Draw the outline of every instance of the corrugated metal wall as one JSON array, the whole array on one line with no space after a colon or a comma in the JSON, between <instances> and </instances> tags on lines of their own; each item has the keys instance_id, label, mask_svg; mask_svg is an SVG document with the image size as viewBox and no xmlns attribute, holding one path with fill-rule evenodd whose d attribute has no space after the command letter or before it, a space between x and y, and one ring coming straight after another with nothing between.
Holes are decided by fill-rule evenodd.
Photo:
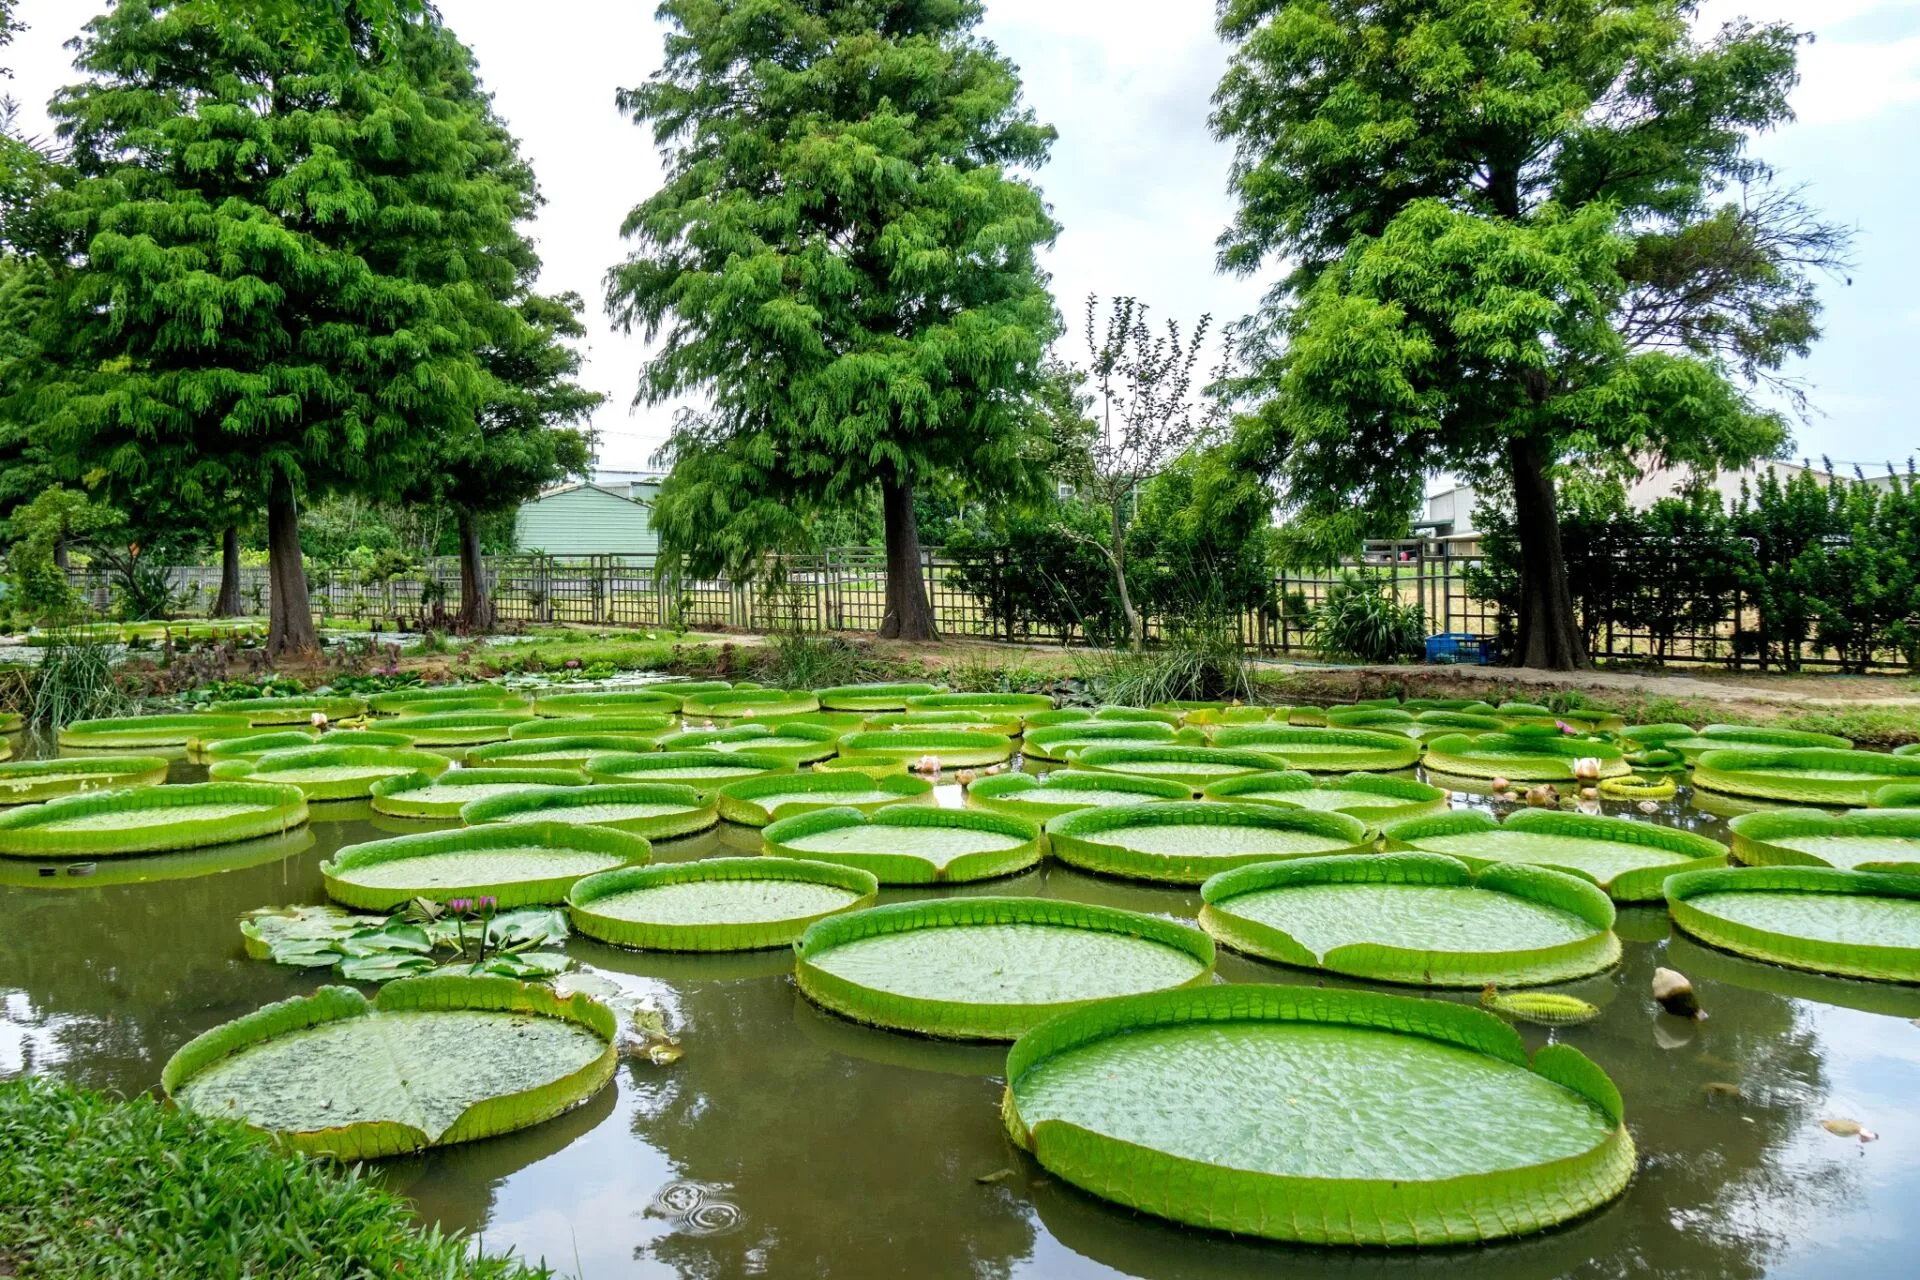
<instances>
[{"instance_id":1,"label":"corrugated metal wall","mask_svg":"<svg viewBox=\"0 0 1920 1280\"><path fill-rule=\"evenodd\" d=\"M583 486L551 494L522 505L517 520L517 542L519 551L557 556L622 555L654 555L658 549L647 506L593 487Z\"/></svg>"}]
</instances>

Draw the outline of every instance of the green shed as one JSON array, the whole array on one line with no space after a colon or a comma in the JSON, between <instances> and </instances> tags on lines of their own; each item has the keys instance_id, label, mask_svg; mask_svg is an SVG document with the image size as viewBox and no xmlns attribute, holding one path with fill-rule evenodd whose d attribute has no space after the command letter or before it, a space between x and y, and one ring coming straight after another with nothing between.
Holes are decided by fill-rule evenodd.
<instances>
[{"instance_id":1,"label":"green shed","mask_svg":"<svg viewBox=\"0 0 1920 1280\"><path fill-rule=\"evenodd\" d=\"M639 483L614 485L580 482L553 487L520 507L515 531L518 551L564 557L598 555L656 555L659 543L650 521L650 499L658 484Z\"/></svg>"}]
</instances>

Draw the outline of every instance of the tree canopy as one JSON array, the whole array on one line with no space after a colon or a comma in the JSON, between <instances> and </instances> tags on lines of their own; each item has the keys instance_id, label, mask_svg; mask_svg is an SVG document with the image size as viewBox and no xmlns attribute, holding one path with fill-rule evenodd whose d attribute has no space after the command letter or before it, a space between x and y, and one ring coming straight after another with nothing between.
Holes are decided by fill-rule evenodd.
<instances>
[{"instance_id":1,"label":"tree canopy","mask_svg":"<svg viewBox=\"0 0 1920 1280\"><path fill-rule=\"evenodd\" d=\"M1216 97L1215 129L1236 145L1237 217L1220 242L1222 266L1247 273L1279 257L1293 264L1271 293L1253 339L1259 367L1243 390L1259 398L1237 433L1241 457L1277 476L1298 521L1324 553L1348 549L1363 535L1400 531L1432 472L1459 473L1512 493L1522 556L1517 658L1529 666L1569 667L1585 661L1567 587L1552 474L1566 463L1618 468L1639 456L1715 467L1775 454L1787 440L1783 416L1758 404L1752 390L1816 337L1818 305L1807 272L1841 258L1845 236L1813 219L1746 150L1751 135L1786 120L1801 34L1783 25L1734 24L1703 40L1692 32L1689 0L1230 0L1220 26L1236 50Z\"/></svg>"},{"instance_id":2,"label":"tree canopy","mask_svg":"<svg viewBox=\"0 0 1920 1280\"><path fill-rule=\"evenodd\" d=\"M911 501L914 488L945 472L977 494L1002 491L1032 479L1021 447L1057 314L1034 253L1057 233L1037 187L1014 171L1041 165L1055 136L1022 105L1016 68L973 32L983 12L976 0L851 0L826 6L796 0L665 0L658 12L669 27L663 69L619 100L637 122L649 124L668 166L664 187L633 210L623 230L637 248L609 277L609 302L619 322L660 344L642 377L642 401L701 396L709 407L682 416L665 451L674 466L654 511L667 552L698 570L750 571L761 552L803 541L798 527L814 513L879 488L886 519L889 609L881 634L913 639L932 636Z\"/></svg>"}]
</instances>

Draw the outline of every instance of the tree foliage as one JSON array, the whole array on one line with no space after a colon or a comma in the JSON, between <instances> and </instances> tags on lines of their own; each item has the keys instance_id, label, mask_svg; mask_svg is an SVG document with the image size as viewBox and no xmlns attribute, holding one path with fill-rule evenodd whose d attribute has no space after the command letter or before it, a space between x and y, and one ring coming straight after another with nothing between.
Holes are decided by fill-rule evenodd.
<instances>
[{"instance_id":1,"label":"tree foliage","mask_svg":"<svg viewBox=\"0 0 1920 1280\"><path fill-rule=\"evenodd\" d=\"M1784 445L1783 420L1753 403L1748 387L1806 349L1818 329L1808 270L1840 260L1845 236L1813 218L1793 196L1765 193L1766 170L1745 152L1749 136L1786 120L1800 33L1781 25L1734 24L1705 40L1694 37L1688 0L1304 0L1229 0L1220 27L1237 48L1216 98L1215 128L1236 144L1237 218L1220 242L1223 266L1250 273L1275 256L1295 264L1272 291L1256 343L1261 368L1242 389L1260 400L1238 433L1242 457L1282 477L1289 503L1328 555L1407 516L1436 470L1504 483L1515 502L1520 557L1518 658L1529 665L1565 667L1581 663L1551 472L1562 461L1612 465L1634 455L1711 467L1744 463Z\"/></svg>"},{"instance_id":2,"label":"tree foliage","mask_svg":"<svg viewBox=\"0 0 1920 1280\"><path fill-rule=\"evenodd\" d=\"M890 566L887 634L925 639L932 623L919 572L911 492L944 473L978 496L1014 489L1028 478L1022 446L1044 353L1058 321L1034 252L1057 232L1037 189L1014 171L1042 164L1055 135L1022 106L1015 68L973 32L982 15L976 0L853 0L824 6L796 0L666 0L658 11L669 27L663 69L619 100L636 122L650 125L667 164L665 186L631 212L623 231L637 247L609 276L609 302L619 322L660 344L642 377L642 401L702 396L709 407L680 417L665 453L673 468L654 511L667 553L697 571L751 572L763 551L801 544L809 514L881 489Z\"/></svg>"}]
</instances>

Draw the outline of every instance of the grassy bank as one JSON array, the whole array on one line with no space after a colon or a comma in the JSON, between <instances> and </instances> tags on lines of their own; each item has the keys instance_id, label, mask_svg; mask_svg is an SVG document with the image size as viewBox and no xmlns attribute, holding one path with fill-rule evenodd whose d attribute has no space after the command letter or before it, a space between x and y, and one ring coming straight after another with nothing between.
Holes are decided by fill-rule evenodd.
<instances>
[{"instance_id":1,"label":"grassy bank","mask_svg":"<svg viewBox=\"0 0 1920 1280\"><path fill-rule=\"evenodd\" d=\"M0 1086L0 1275L65 1280L225 1277L295 1278L430 1277L440 1280L534 1280L552 1273L497 1256L474 1256L465 1240L414 1227L406 1202L345 1170L278 1150L237 1125L201 1119L145 1098L124 1102L30 1076Z\"/></svg>"}]
</instances>

